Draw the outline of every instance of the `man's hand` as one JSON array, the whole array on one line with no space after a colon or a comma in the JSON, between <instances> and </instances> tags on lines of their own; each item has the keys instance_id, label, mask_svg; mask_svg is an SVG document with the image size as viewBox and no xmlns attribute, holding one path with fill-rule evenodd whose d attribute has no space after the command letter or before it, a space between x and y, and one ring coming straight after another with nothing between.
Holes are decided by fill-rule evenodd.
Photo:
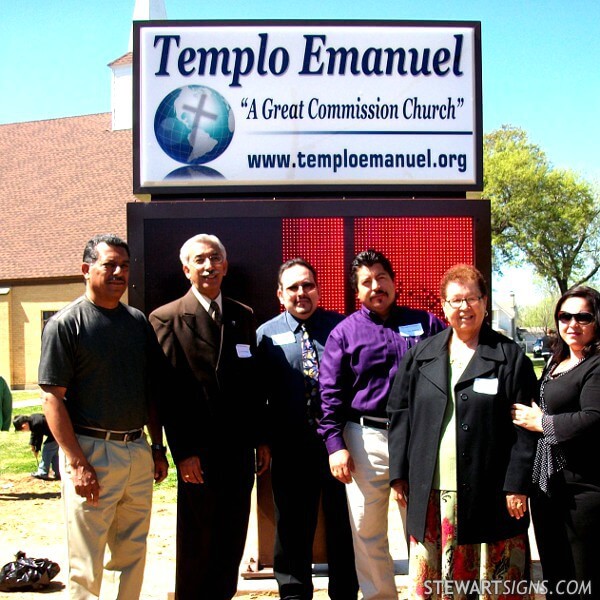
<instances>
[{"instance_id":1,"label":"man's hand","mask_svg":"<svg viewBox=\"0 0 600 600\"><path fill-rule=\"evenodd\" d=\"M341 482L347 484L352 482L352 477L351 473L355 469L353 460L348 450L346 449L342 449L332 453L329 457L329 462L332 475Z\"/></svg>"},{"instance_id":2,"label":"man's hand","mask_svg":"<svg viewBox=\"0 0 600 600\"><path fill-rule=\"evenodd\" d=\"M256 454L256 470L257 476L260 476L268 470L270 466L271 458L271 454L269 446L265 444L262 444L257 447Z\"/></svg>"},{"instance_id":3,"label":"man's hand","mask_svg":"<svg viewBox=\"0 0 600 600\"><path fill-rule=\"evenodd\" d=\"M396 479L391 483L392 493L392 498L398 503L399 507L406 507L408 500L408 482L405 480Z\"/></svg>"},{"instance_id":4,"label":"man's hand","mask_svg":"<svg viewBox=\"0 0 600 600\"><path fill-rule=\"evenodd\" d=\"M177 466L178 466L180 476L185 483L200 484L204 484L203 473L200 460L198 456L190 456L180 461Z\"/></svg>"},{"instance_id":5,"label":"man's hand","mask_svg":"<svg viewBox=\"0 0 600 600\"><path fill-rule=\"evenodd\" d=\"M88 462L70 462L70 476L73 482L76 492L79 496L84 497L91 505L98 506L100 488L94 468Z\"/></svg>"},{"instance_id":6,"label":"man's hand","mask_svg":"<svg viewBox=\"0 0 600 600\"><path fill-rule=\"evenodd\" d=\"M163 450L153 450L152 453L154 464L154 479L155 483L160 483L167 477L169 468L168 461Z\"/></svg>"}]
</instances>

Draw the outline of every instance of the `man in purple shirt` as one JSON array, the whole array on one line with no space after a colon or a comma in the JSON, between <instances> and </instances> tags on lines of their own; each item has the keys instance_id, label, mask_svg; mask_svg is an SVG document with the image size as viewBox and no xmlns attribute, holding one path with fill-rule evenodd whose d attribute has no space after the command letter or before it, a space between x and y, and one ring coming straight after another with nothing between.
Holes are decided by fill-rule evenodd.
<instances>
[{"instance_id":1,"label":"man in purple shirt","mask_svg":"<svg viewBox=\"0 0 600 600\"><path fill-rule=\"evenodd\" d=\"M319 423L319 432L325 440L332 474L345 484L350 512L357 573L364 600L397 598L393 561L389 552L387 516L390 496L386 409L389 392L401 358L417 342L444 329L444 323L429 312L397 306L394 272L388 259L380 252L368 250L358 254L352 262L351 281L362 307L334 328L327 341L320 366L322 417Z\"/></svg>"}]
</instances>

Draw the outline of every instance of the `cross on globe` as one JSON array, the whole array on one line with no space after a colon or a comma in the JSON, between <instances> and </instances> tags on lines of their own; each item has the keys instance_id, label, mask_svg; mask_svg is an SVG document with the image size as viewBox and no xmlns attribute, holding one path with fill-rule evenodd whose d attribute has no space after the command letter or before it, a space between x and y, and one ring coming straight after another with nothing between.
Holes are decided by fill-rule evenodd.
<instances>
[{"instance_id":1,"label":"cross on globe","mask_svg":"<svg viewBox=\"0 0 600 600\"><path fill-rule=\"evenodd\" d=\"M200 85L191 85L175 89L162 100L155 114L154 129L158 143L165 153L176 161L190 165L198 165L212 161L224 152L232 140L235 127L234 115L228 102L216 91L208 87Z\"/></svg>"}]
</instances>

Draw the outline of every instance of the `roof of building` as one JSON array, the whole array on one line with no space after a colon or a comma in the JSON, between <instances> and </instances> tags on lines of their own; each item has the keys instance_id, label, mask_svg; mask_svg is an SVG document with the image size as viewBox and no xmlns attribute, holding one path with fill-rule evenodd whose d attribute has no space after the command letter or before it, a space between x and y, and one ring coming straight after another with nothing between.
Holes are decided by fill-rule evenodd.
<instances>
[{"instance_id":1,"label":"roof of building","mask_svg":"<svg viewBox=\"0 0 600 600\"><path fill-rule=\"evenodd\" d=\"M31 280L43 278L60 278L81 275L81 257L86 242L97 233L112 232L124 237L126 233L126 204L136 200L132 193L132 130L111 131L111 113L98 114L40 121L0 125L0 212L2 216L0 230L0 282Z\"/></svg>"},{"instance_id":2,"label":"roof of building","mask_svg":"<svg viewBox=\"0 0 600 600\"><path fill-rule=\"evenodd\" d=\"M133 52L129 52L108 64L109 67L113 68L117 66L122 66L129 65L133 63Z\"/></svg>"}]
</instances>

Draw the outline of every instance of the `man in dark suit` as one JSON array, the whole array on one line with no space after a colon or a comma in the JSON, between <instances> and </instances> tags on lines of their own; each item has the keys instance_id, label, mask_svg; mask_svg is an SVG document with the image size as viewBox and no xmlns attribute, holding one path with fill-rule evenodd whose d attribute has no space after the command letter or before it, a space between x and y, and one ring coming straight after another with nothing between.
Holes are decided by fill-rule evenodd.
<instances>
[{"instance_id":1,"label":"man in dark suit","mask_svg":"<svg viewBox=\"0 0 600 600\"><path fill-rule=\"evenodd\" d=\"M164 417L168 442L178 470L177 554L175 596L177 600L229 600L235 595L239 568L246 537L255 467L254 448L257 448L256 463L259 476L268 468L270 460L269 448L261 442L260 425L263 420L263 396L257 383L255 321L251 308L221 295L221 285L228 266L225 247L216 236L200 234L185 242L179 253L184 272L192 286L186 295L155 310L149 317L168 361L170 388L165 396Z\"/></svg>"}]
</instances>

